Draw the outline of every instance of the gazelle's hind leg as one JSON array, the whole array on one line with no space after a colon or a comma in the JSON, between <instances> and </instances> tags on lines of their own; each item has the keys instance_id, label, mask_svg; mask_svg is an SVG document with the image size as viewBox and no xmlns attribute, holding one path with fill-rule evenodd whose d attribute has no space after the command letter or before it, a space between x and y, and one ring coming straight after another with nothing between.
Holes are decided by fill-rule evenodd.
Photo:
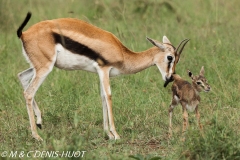
<instances>
[{"instance_id":1,"label":"gazelle's hind leg","mask_svg":"<svg viewBox=\"0 0 240 160\"><path fill-rule=\"evenodd\" d=\"M34 69L35 68L30 68L18 74L18 77L24 89L25 91L28 86L33 77L35 72ZM42 120L41 115L41 111L39 109L37 104L35 100L33 98L33 109L35 113L35 114L37 117L37 123L36 123L39 128L41 129Z\"/></svg>"},{"instance_id":2,"label":"gazelle's hind leg","mask_svg":"<svg viewBox=\"0 0 240 160\"><path fill-rule=\"evenodd\" d=\"M38 140L42 140L42 139L38 134L36 128L34 114L33 115L34 97L36 92L40 86L47 76L52 70L53 66L53 64L51 64L49 65L44 67L38 68L39 69L34 72L36 72L33 77L31 81L27 87L24 92L24 96L26 101L28 114L29 116L30 123L32 134L33 137ZM50 63L54 63L56 62L52 62Z\"/></svg>"}]
</instances>

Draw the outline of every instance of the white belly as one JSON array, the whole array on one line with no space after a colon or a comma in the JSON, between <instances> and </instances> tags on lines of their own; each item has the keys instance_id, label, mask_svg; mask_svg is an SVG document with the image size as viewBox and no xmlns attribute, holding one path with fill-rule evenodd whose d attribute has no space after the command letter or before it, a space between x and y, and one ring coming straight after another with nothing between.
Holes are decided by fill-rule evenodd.
<instances>
[{"instance_id":1,"label":"white belly","mask_svg":"<svg viewBox=\"0 0 240 160\"><path fill-rule=\"evenodd\" d=\"M65 49L61 44L57 44L55 48L55 51L57 55L55 66L61 69L70 70L83 70L91 72L97 73L96 66L97 64L98 66L97 62L89 58L88 57L73 53ZM112 67L109 74L111 75L109 76L116 76L121 74L121 72L117 69L113 67Z\"/></svg>"},{"instance_id":2,"label":"white belly","mask_svg":"<svg viewBox=\"0 0 240 160\"><path fill-rule=\"evenodd\" d=\"M195 111L195 110L199 103L199 101L195 100L197 101L194 101L190 103L189 102L186 106L187 110L191 112Z\"/></svg>"},{"instance_id":3,"label":"white belly","mask_svg":"<svg viewBox=\"0 0 240 160\"><path fill-rule=\"evenodd\" d=\"M187 110L191 112L193 112L195 110L196 106L197 105L193 106L195 105L192 106L188 104L187 103L186 108Z\"/></svg>"},{"instance_id":4,"label":"white belly","mask_svg":"<svg viewBox=\"0 0 240 160\"><path fill-rule=\"evenodd\" d=\"M97 72L93 64L96 63L94 60L92 60L85 56L82 56L78 54L73 53L65 49L62 45L58 44L57 44L55 48L57 55L55 66L62 69L71 70L84 70L92 72Z\"/></svg>"}]
</instances>

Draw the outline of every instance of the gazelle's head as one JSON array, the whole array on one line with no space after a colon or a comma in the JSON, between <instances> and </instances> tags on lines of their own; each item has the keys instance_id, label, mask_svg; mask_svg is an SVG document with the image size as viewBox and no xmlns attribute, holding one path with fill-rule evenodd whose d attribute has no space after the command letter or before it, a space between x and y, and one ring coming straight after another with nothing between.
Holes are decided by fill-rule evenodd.
<instances>
[{"instance_id":1,"label":"gazelle's head","mask_svg":"<svg viewBox=\"0 0 240 160\"><path fill-rule=\"evenodd\" d=\"M192 79L193 86L195 87L195 90L196 88L198 92L199 90L199 92L203 90L203 91L208 92L210 91L210 86L207 82L207 80L204 76L204 67L203 65L200 71L200 74L197 76L193 76L193 75L189 69L188 72L189 77L193 78Z\"/></svg>"},{"instance_id":2,"label":"gazelle's head","mask_svg":"<svg viewBox=\"0 0 240 160\"><path fill-rule=\"evenodd\" d=\"M147 41L148 40L159 49L159 54L156 54L155 58L154 56L154 63L156 64L162 75L162 77L165 82L164 86L165 88L168 84L168 83L173 81L172 74L176 73L175 72L176 65L178 62L180 58L181 53L184 47L189 40L190 39L186 39L181 42L176 49L175 47L174 47L166 36L163 36L163 41L162 43L155 40L151 39L147 37ZM182 46L180 50L180 48L181 44Z\"/></svg>"}]
</instances>

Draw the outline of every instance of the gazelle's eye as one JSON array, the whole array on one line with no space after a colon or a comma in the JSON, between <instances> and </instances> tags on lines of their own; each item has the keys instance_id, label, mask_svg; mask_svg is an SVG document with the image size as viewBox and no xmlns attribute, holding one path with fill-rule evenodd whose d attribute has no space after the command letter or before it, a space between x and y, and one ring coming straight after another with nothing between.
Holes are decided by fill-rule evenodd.
<instances>
[{"instance_id":1,"label":"gazelle's eye","mask_svg":"<svg viewBox=\"0 0 240 160\"><path fill-rule=\"evenodd\" d=\"M201 82L197 82L198 85L201 85Z\"/></svg>"},{"instance_id":2,"label":"gazelle's eye","mask_svg":"<svg viewBox=\"0 0 240 160\"><path fill-rule=\"evenodd\" d=\"M173 58L172 56L167 56L167 58L170 62L174 59Z\"/></svg>"}]
</instances>

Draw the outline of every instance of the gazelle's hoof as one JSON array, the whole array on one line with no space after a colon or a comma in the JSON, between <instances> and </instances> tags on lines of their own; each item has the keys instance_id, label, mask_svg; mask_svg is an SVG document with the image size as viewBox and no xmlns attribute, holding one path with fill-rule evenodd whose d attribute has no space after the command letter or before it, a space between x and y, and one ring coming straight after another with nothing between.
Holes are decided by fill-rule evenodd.
<instances>
[{"instance_id":1,"label":"gazelle's hoof","mask_svg":"<svg viewBox=\"0 0 240 160\"><path fill-rule=\"evenodd\" d=\"M186 138L185 140L185 137L182 137L180 140L180 141L185 142Z\"/></svg>"},{"instance_id":2,"label":"gazelle's hoof","mask_svg":"<svg viewBox=\"0 0 240 160\"><path fill-rule=\"evenodd\" d=\"M115 140L120 139L120 137L116 131L106 131L107 137L109 140Z\"/></svg>"},{"instance_id":3,"label":"gazelle's hoof","mask_svg":"<svg viewBox=\"0 0 240 160\"><path fill-rule=\"evenodd\" d=\"M110 131L114 137L113 139L115 140L120 139L120 137L116 131Z\"/></svg>"},{"instance_id":4,"label":"gazelle's hoof","mask_svg":"<svg viewBox=\"0 0 240 160\"><path fill-rule=\"evenodd\" d=\"M121 136L118 135L114 136L115 141L116 140L119 140L121 138L119 137Z\"/></svg>"},{"instance_id":5,"label":"gazelle's hoof","mask_svg":"<svg viewBox=\"0 0 240 160\"><path fill-rule=\"evenodd\" d=\"M172 134L172 133L168 133L167 135L169 140L170 138L171 140Z\"/></svg>"},{"instance_id":6,"label":"gazelle's hoof","mask_svg":"<svg viewBox=\"0 0 240 160\"><path fill-rule=\"evenodd\" d=\"M34 138L38 141L43 141L43 139L37 134L33 135L32 134L33 138Z\"/></svg>"},{"instance_id":7,"label":"gazelle's hoof","mask_svg":"<svg viewBox=\"0 0 240 160\"><path fill-rule=\"evenodd\" d=\"M109 140L114 140L115 139L114 136L110 131L107 135Z\"/></svg>"},{"instance_id":8,"label":"gazelle's hoof","mask_svg":"<svg viewBox=\"0 0 240 160\"><path fill-rule=\"evenodd\" d=\"M169 127L169 130L167 134L169 139L171 139L172 135L172 129L173 128Z\"/></svg>"},{"instance_id":9,"label":"gazelle's hoof","mask_svg":"<svg viewBox=\"0 0 240 160\"><path fill-rule=\"evenodd\" d=\"M42 125L40 124L36 124L36 126L40 129L42 129Z\"/></svg>"}]
</instances>

